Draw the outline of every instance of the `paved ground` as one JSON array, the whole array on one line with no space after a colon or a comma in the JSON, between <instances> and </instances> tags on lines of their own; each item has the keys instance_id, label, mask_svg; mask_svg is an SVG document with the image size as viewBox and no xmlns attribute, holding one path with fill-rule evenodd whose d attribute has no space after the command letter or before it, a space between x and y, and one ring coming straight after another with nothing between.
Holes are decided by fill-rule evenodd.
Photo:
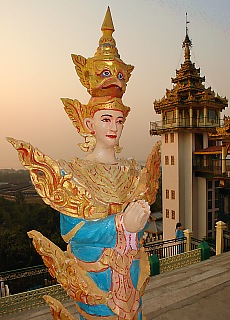
<instances>
[{"instance_id":1,"label":"paved ground","mask_svg":"<svg viewBox=\"0 0 230 320\"><path fill-rule=\"evenodd\" d=\"M168 310L168 312L166 308L165 312L160 315L153 318L151 316L147 319L162 320L172 320L176 319L187 320L196 320L200 319L209 320L220 320L224 319L226 320L230 319L230 308L229 304L230 292L230 281L224 285L220 286L211 292L204 297L197 296L185 304L184 303L180 303L172 309Z\"/></svg>"},{"instance_id":2,"label":"paved ground","mask_svg":"<svg viewBox=\"0 0 230 320\"><path fill-rule=\"evenodd\" d=\"M201 263L153 277L146 291L144 298L144 309L148 320L197 320L215 320L230 319L230 252L229 252L202 262Z\"/></svg>"},{"instance_id":3,"label":"paved ground","mask_svg":"<svg viewBox=\"0 0 230 320\"><path fill-rule=\"evenodd\" d=\"M226 320L230 319L230 252L229 252L194 265L156 276L152 277L145 294L143 305L147 320ZM49 313L49 308L45 306L24 312L7 316L1 317L0 320L51 320L52 318ZM73 315L78 319L76 313L74 306L68 302L66 306Z\"/></svg>"}]
</instances>

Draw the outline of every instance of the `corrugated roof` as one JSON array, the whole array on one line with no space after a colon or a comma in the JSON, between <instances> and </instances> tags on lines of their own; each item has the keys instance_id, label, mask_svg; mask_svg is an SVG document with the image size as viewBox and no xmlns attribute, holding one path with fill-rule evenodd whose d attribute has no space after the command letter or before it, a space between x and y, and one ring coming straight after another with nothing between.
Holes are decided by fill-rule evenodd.
<instances>
[{"instance_id":1,"label":"corrugated roof","mask_svg":"<svg viewBox=\"0 0 230 320\"><path fill-rule=\"evenodd\" d=\"M222 154L222 147L221 145L219 146L213 146L203 149L196 151L192 152L195 154Z\"/></svg>"}]
</instances>

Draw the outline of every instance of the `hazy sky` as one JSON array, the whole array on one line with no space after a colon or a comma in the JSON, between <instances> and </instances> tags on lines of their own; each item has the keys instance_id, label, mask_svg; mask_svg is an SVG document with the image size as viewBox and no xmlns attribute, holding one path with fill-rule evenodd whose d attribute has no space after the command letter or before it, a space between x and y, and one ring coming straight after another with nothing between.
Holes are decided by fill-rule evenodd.
<instances>
[{"instance_id":1,"label":"hazy sky","mask_svg":"<svg viewBox=\"0 0 230 320\"><path fill-rule=\"evenodd\" d=\"M101 27L108 4L111 9L115 29L114 36L122 60L135 66L122 102L131 107L131 112L126 122L121 141L123 148L121 157L133 157L139 161L144 161L157 138L149 136L149 122L159 120L153 109L153 101L164 96L166 88L171 88L171 77L175 77L175 71L184 60L181 46L185 35L185 13L188 12L189 28L189 35L193 42L192 60L201 70L201 75L206 77L206 87L212 86L213 91L230 99L230 0L69 0L0 0L0 38L1 42L0 61L0 94L1 98L0 147L0 168L21 168L16 151L4 138L8 136L30 142L42 151L55 159L61 158L70 159L75 156L83 157L84 153L80 151L78 144L82 140L65 113L60 98L62 97L75 98L86 104L90 97L78 79L70 55L72 53L90 57L95 53L101 33ZM230 115L230 111L226 109L225 114Z\"/></svg>"}]
</instances>

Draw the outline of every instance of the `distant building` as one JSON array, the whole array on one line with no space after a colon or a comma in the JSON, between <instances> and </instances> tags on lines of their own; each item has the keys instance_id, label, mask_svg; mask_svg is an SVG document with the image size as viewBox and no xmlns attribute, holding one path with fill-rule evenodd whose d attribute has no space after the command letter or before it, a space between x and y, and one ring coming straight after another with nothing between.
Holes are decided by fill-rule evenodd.
<instances>
[{"instance_id":1,"label":"distant building","mask_svg":"<svg viewBox=\"0 0 230 320\"><path fill-rule=\"evenodd\" d=\"M148 226L146 230L145 229L144 239L146 243L155 241L164 239L163 238L163 231L162 216L162 212L155 212L151 213Z\"/></svg>"},{"instance_id":2,"label":"distant building","mask_svg":"<svg viewBox=\"0 0 230 320\"><path fill-rule=\"evenodd\" d=\"M175 237L175 224L180 221L185 227L193 231L195 237L200 238L207 236L215 237L215 223L220 217L230 209L230 196L225 195L226 191L220 184L223 179L230 181L230 167L226 167L226 159L229 144L222 147L223 139L215 137L217 127L221 131L222 122L220 116L221 111L228 107L228 102L226 98L221 97L210 88L204 86L205 77L200 77L200 72L190 60L190 50L192 43L188 35L187 22L186 23L186 35L183 42L184 54L184 61L176 72L176 77L171 79L174 87L170 90L166 89L166 94L162 99L154 101L154 108L157 114L161 114L161 122L150 122L150 135L161 135L162 147L162 192L163 236L165 240Z\"/></svg>"}]
</instances>

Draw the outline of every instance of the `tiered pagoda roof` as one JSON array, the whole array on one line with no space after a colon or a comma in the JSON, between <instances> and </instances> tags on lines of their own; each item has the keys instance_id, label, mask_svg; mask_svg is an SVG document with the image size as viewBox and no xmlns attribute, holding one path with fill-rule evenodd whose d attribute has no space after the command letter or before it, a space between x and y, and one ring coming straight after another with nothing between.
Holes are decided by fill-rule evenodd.
<instances>
[{"instance_id":1,"label":"tiered pagoda roof","mask_svg":"<svg viewBox=\"0 0 230 320\"><path fill-rule=\"evenodd\" d=\"M160 114L164 110L172 110L177 107L178 108L187 108L193 107L197 109L202 108L205 106L213 109L221 111L228 106L228 99L221 97L212 90L211 87L205 88L204 82L206 77L200 77L200 69L195 67L195 64L191 62L190 55L190 48L192 47L192 43L188 35L188 30L186 26L186 35L182 46L184 49L184 62L179 70L176 70L176 77L171 79L174 85L172 90L166 89L166 96L159 100L154 100L154 108L156 113Z\"/></svg>"}]
</instances>

